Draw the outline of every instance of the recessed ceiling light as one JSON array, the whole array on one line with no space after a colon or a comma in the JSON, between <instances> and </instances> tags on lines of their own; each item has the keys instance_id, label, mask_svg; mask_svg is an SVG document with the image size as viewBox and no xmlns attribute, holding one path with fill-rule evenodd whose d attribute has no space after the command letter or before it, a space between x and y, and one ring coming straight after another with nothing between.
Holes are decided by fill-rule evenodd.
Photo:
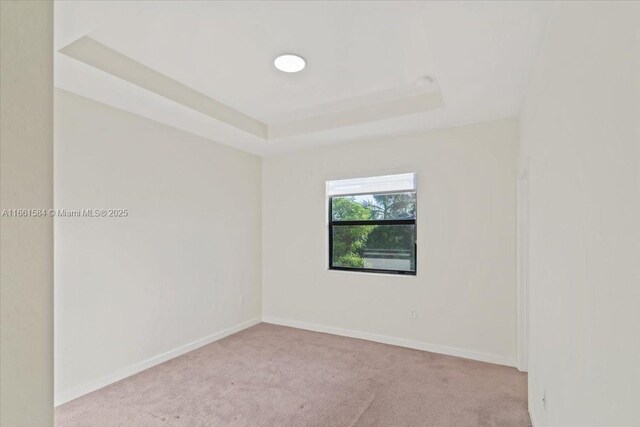
<instances>
[{"instance_id":1,"label":"recessed ceiling light","mask_svg":"<svg viewBox=\"0 0 640 427\"><path fill-rule=\"evenodd\" d=\"M277 57L274 61L274 65L278 70L289 73L295 73L300 71L305 68L306 62L304 58L298 55L294 54L284 54Z\"/></svg>"}]
</instances>

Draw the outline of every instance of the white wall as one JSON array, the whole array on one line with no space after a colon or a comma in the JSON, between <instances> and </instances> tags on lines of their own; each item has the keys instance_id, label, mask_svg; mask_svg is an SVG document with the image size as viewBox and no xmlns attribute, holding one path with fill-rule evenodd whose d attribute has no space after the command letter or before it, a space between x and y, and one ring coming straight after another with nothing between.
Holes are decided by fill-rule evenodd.
<instances>
[{"instance_id":1,"label":"white wall","mask_svg":"<svg viewBox=\"0 0 640 427\"><path fill-rule=\"evenodd\" d=\"M505 120L405 137L317 149L263 159L263 313L267 321L343 333L506 364L515 365L516 348L515 195L517 120ZM325 181L329 180L416 171L418 188L417 249L417 277L327 271L328 245ZM409 311L417 309L417 320L409 320Z\"/></svg>"},{"instance_id":2,"label":"white wall","mask_svg":"<svg viewBox=\"0 0 640 427\"><path fill-rule=\"evenodd\" d=\"M0 425L10 427L45 427L53 424L53 221L49 217L17 217L1 217L0 284ZM0 6L0 171L0 209L47 209L53 207L53 11L51 2L19 2L1 1Z\"/></svg>"},{"instance_id":3,"label":"white wall","mask_svg":"<svg viewBox=\"0 0 640 427\"><path fill-rule=\"evenodd\" d=\"M143 118L58 90L55 95L55 207L64 209L111 208L128 209L128 218L55 218L55 380L56 402L60 403L215 338L229 328L258 319L261 315L261 161L258 157L199 138Z\"/></svg>"},{"instance_id":4,"label":"white wall","mask_svg":"<svg viewBox=\"0 0 640 427\"><path fill-rule=\"evenodd\" d=\"M563 2L556 5L532 80L522 118L521 168L529 165L530 186L531 356L529 368L530 409L536 427L553 426L593 426L630 427L640 425L640 121L640 3L584 2Z\"/></svg>"}]
</instances>

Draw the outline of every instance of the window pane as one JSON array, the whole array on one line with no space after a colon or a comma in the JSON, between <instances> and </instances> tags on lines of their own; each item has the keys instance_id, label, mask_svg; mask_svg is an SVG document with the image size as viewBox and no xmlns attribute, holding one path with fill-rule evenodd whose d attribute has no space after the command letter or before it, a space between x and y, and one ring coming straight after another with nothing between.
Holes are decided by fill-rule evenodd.
<instances>
[{"instance_id":1,"label":"window pane","mask_svg":"<svg viewBox=\"0 0 640 427\"><path fill-rule=\"evenodd\" d=\"M416 192L406 192L402 193L348 196L332 197L332 217L334 221L345 220L378 220L415 219L416 211Z\"/></svg>"},{"instance_id":2,"label":"window pane","mask_svg":"<svg viewBox=\"0 0 640 427\"><path fill-rule=\"evenodd\" d=\"M415 271L415 225L374 225L352 226L333 226L333 246L332 267L366 268L371 269L409 271Z\"/></svg>"}]
</instances>

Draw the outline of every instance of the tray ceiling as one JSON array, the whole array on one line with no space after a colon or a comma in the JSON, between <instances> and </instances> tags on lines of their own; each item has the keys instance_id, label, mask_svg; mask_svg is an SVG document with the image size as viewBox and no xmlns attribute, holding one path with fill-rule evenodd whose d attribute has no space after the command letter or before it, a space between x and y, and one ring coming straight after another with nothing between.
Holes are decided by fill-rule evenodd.
<instances>
[{"instance_id":1,"label":"tray ceiling","mask_svg":"<svg viewBox=\"0 0 640 427\"><path fill-rule=\"evenodd\" d=\"M547 2L459 2L453 3L409 2L81 2L55 2L55 82L58 87L198 135L257 154L271 154L309 146L410 133L514 116L519 113L533 61L544 32L550 6ZM304 55L308 67L296 74L283 73L273 68L273 58L288 51Z\"/></svg>"}]
</instances>

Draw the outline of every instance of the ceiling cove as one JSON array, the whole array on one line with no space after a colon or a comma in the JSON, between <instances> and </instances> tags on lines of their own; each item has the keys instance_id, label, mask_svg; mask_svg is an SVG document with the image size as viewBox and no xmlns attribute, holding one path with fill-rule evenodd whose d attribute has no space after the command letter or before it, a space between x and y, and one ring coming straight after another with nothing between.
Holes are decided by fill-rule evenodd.
<instances>
[{"instance_id":1,"label":"ceiling cove","mask_svg":"<svg viewBox=\"0 0 640 427\"><path fill-rule=\"evenodd\" d=\"M421 79L414 84L339 100L311 108L302 109L290 115L291 120L272 123L266 123L237 110L107 46L88 36L83 36L59 50L60 53L79 61L89 66L195 111L234 128L266 141L271 141L284 138L424 112L443 107L444 101L437 84L431 76Z\"/></svg>"}]
</instances>

